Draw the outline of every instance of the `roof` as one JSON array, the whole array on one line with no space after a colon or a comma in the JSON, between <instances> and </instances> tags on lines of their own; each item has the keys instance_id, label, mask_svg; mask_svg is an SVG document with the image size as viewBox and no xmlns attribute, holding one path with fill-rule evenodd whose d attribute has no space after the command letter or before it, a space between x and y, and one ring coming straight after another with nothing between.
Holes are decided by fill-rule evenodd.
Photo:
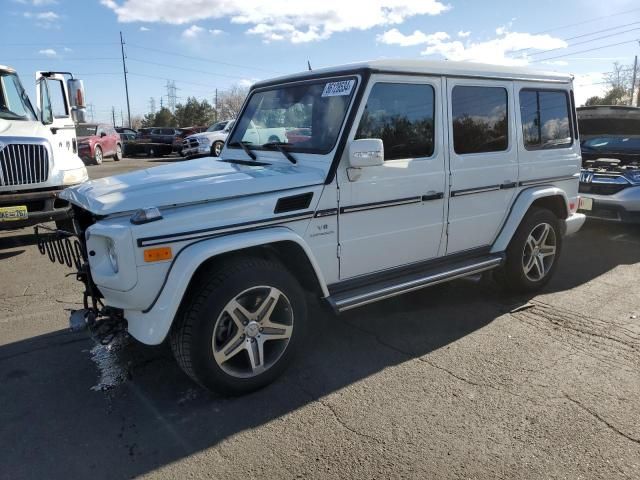
<instances>
[{"instance_id":1,"label":"roof","mask_svg":"<svg viewBox=\"0 0 640 480\"><path fill-rule=\"evenodd\" d=\"M15 69L9 66L3 65L0 64L0 71L8 72L11 73L15 73Z\"/></svg>"},{"instance_id":2,"label":"roof","mask_svg":"<svg viewBox=\"0 0 640 480\"><path fill-rule=\"evenodd\" d=\"M411 59L387 59L381 60L367 61L302 72L258 82L253 87L259 87L275 83L282 83L287 81L308 79L321 75L341 74L361 70L368 70L374 72L420 74L428 75L449 75L454 76L526 80L535 81L546 81L568 83L573 79L572 75L564 73L532 70L528 68L504 66L467 62L439 61L431 61Z\"/></svg>"}]
</instances>

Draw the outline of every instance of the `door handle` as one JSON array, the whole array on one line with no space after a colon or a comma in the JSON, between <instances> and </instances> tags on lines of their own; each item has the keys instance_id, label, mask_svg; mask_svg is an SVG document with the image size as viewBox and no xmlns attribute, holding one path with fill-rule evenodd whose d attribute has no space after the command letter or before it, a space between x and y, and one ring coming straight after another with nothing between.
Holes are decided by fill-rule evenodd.
<instances>
[{"instance_id":1,"label":"door handle","mask_svg":"<svg viewBox=\"0 0 640 480\"><path fill-rule=\"evenodd\" d=\"M424 201L428 201L441 199L445 196L443 192L430 192L422 196L421 200Z\"/></svg>"},{"instance_id":2,"label":"door handle","mask_svg":"<svg viewBox=\"0 0 640 480\"><path fill-rule=\"evenodd\" d=\"M513 182L509 181L507 182L505 182L500 185L500 189L509 189L514 188L517 186L517 182Z\"/></svg>"}]
</instances>

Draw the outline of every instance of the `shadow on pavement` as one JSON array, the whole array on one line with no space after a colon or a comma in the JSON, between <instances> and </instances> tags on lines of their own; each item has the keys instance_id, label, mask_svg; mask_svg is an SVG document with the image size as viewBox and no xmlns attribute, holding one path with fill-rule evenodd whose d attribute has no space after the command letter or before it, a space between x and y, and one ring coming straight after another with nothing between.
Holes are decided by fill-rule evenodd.
<instances>
[{"instance_id":1,"label":"shadow on pavement","mask_svg":"<svg viewBox=\"0 0 640 480\"><path fill-rule=\"evenodd\" d=\"M107 352L94 344L86 335L60 331L0 347L0 434L2 474L9 478L117 478L141 475L216 445L237 433L263 425L298 409L318 399L394 366L446 346L484 327L511 309L526 302L531 298L507 296L490 283L467 279L379 303L335 318L316 308L312 316L313 330L310 346L281 379L263 390L240 398L221 398L203 391L191 382L178 368L166 347L148 348L132 342L116 352ZM625 229L589 225L581 237L568 238L559 271L547 291L565 290L586 282L620 265L640 262L639 234ZM91 390L99 381L99 363L104 382L121 383L108 391Z\"/></svg>"}]
</instances>

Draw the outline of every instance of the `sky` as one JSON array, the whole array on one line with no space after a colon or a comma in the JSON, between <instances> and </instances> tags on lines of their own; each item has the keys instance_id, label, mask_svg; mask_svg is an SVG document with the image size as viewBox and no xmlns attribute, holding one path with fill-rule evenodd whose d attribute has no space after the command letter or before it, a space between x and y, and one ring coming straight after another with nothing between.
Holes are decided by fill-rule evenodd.
<instances>
[{"instance_id":1,"label":"sky","mask_svg":"<svg viewBox=\"0 0 640 480\"><path fill-rule=\"evenodd\" d=\"M31 95L35 70L68 70L83 79L95 121L110 121L112 108L116 111L116 123L120 124L120 111L126 120L126 102L121 54L120 31L124 37L132 116L149 113L152 97L157 108L167 104L167 82L175 82L178 103L192 96L213 102L216 88L219 92L236 85L247 86L256 81L307 69L307 60L315 68L381 58L413 58L458 60L520 66L573 73L578 104L606 89L602 76L616 61L629 66L640 51L640 4L635 0L540 0L533 2L506 0L325 0L319 1L259 0L0 0L3 16L0 32L0 63L15 67Z\"/></svg>"}]
</instances>

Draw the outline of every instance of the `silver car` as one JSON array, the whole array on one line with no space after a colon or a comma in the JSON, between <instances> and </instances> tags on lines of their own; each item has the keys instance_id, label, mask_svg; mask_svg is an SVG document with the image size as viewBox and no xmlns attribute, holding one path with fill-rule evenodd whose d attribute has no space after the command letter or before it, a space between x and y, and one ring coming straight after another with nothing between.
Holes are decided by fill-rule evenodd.
<instances>
[{"instance_id":1,"label":"silver car","mask_svg":"<svg viewBox=\"0 0 640 480\"><path fill-rule=\"evenodd\" d=\"M640 223L640 108L621 106L594 106L577 108L578 121L580 132L583 168L581 172L579 192L581 196L580 211L590 217L605 220L632 223Z\"/></svg>"}]
</instances>

